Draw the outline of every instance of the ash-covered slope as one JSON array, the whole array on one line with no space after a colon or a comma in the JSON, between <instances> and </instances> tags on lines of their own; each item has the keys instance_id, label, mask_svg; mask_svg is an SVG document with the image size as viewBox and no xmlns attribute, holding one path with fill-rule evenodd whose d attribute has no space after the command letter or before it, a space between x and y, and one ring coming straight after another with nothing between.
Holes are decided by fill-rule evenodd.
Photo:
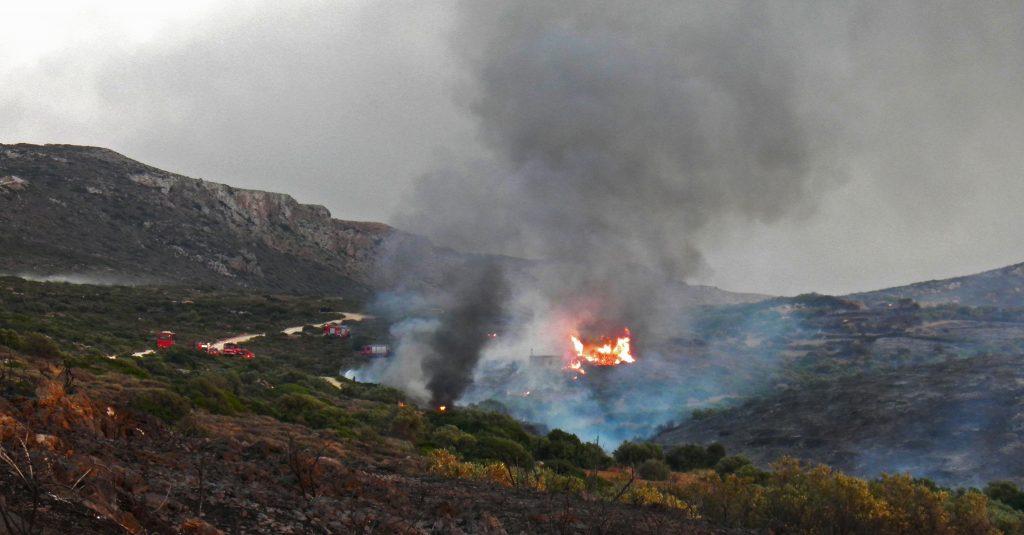
<instances>
[{"instance_id":1,"label":"ash-covered slope","mask_svg":"<svg viewBox=\"0 0 1024 535\"><path fill-rule=\"evenodd\" d=\"M848 299L812 295L705 311L695 324L708 327L696 334L723 347L722 354L743 353L746 341L771 333L752 350L747 347L748 364L734 365L733 375L767 362L763 377L734 394L734 399L707 412L699 412L661 433L654 440L666 444L719 442L764 464L786 455L826 463L863 477L905 471L949 485L981 484L992 479L1024 480L1024 356L1024 308L971 307L957 304L922 306L909 299L865 305Z\"/></svg>"},{"instance_id":2,"label":"ash-covered slope","mask_svg":"<svg viewBox=\"0 0 1024 535\"><path fill-rule=\"evenodd\" d=\"M871 304L908 298L923 304L955 303L970 306L1015 307L1024 307L1024 262L975 274L947 279L921 282L903 286L849 295L849 298Z\"/></svg>"},{"instance_id":3,"label":"ash-covered slope","mask_svg":"<svg viewBox=\"0 0 1024 535\"><path fill-rule=\"evenodd\" d=\"M70 275L103 281L241 287L273 291L305 293L365 293L370 288L388 283L389 274L378 260L397 251L402 258L417 258L416 267L427 271L463 260L456 253L434 247L425 239L399 232L385 224L337 220L322 206L300 204L288 195L243 189L169 173L138 162L106 149L78 145L0 145L0 268L0 272L41 276Z\"/></svg>"}]
</instances>

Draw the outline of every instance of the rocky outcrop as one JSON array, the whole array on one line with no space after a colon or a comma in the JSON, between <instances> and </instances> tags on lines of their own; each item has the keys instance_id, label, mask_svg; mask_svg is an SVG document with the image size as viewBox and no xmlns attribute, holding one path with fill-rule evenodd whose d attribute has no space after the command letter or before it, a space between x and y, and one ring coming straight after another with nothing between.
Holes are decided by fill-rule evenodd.
<instances>
[{"instance_id":1,"label":"rocky outcrop","mask_svg":"<svg viewBox=\"0 0 1024 535\"><path fill-rule=\"evenodd\" d=\"M162 171L101 148L60 145L0 145L0 250L0 271L38 275L91 275L105 280L245 287L275 291L309 293L363 292L391 282L387 269L388 257L415 256L425 281L430 281L429 269L442 269L463 261L461 255L435 247L423 238L400 233L386 224L335 220L324 206L301 204L286 194L241 189Z\"/></svg>"}]
</instances>

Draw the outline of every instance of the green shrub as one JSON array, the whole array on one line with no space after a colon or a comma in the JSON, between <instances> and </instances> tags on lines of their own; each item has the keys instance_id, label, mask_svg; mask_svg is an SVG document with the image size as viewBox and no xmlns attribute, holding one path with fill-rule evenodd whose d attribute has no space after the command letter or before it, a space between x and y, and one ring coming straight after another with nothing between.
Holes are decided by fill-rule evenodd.
<instances>
[{"instance_id":1,"label":"green shrub","mask_svg":"<svg viewBox=\"0 0 1024 535\"><path fill-rule=\"evenodd\" d=\"M309 389L303 386L293 383L288 383L277 386L276 389L279 394L295 394L310 395L311 393Z\"/></svg>"},{"instance_id":2,"label":"green shrub","mask_svg":"<svg viewBox=\"0 0 1024 535\"><path fill-rule=\"evenodd\" d=\"M693 444L688 444L672 448L666 455L665 459L673 470L684 472L697 469L712 468L725 456L725 449L721 444L715 443L705 448L699 445Z\"/></svg>"},{"instance_id":3,"label":"green shrub","mask_svg":"<svg viewBox=\"0 0 1024 535\"><path fill-rule=\"evenodd\" d=\"M410 407L403 407L396 414L391 423L391 435L414 442L422 435L426 426L425 420L421 412Z\"/></svg>"},{"instance_id":4,"label":"green shrub","mask_svg":"<svg viewBox=\"0 0 1024 535\"><path fill-rule=\"evenodd\" d=\"M984 488L984 492L990 499L997 500L1010 507L1020 511L1024 511L1024 494L1018 486L1010 481L993 481Z\"/></svg>"},{"instance_id":5,"label":"green shrub","mask_svg":"<svg viewBox=\"0 0 1024 535\"><path fill-rule=\"evenodd\" d=\"M31 332L19 333L13 330L7 329L0 329L0 345L4 345L14 350L22 352L29 355L40 357L59 357L63 355L60 347L57 343L47 336L36 332Z\"/></svg>"},{"instance_id":6,"label":"green shrub","mask_svg":"<svg viewBox=\"0 0 1024 535\"><path fill-rule=\"evenodd\" d=\"M444 412L433 412L429 414L429 419L434 426L453 425L465 432L481 437L487 435L512 440L524 447L531 447L532 437L523 427L521 423L507 415L470 409L455 409Z\"/></svg>"},{"instance_id":7,"label":"green shrub","mask_svg":"<svg viewBox=\"0 0 1024 535\"><path fill-rule=\"evenodd\" d=\"M663 454L660 446L652 443L637 443L625 441L617 448L613 454L614 459L620 464L630 466L638 466L648 459L663 459Z\"/></svg>"},{"instance_id":8,"label":"green shrub","mask_svg":"<svg viewBox=\"0 0 1024 535\"><path fill-rule=\"evenodd\" d=\"M464 453L469 451L476 444L477 440L475 436L464 432L457 427L449 424L438 427L430 434L430 441L436 446L447 449Z\"/></svg>"},{"instance_id":9,"label":"green shrub","mask_svg":"<svg viewBox=\"0 0 1024 535\"><path fill-rule=\"evenodd\" d=\"M203 408L215 414L231 415L246 412L244 404L228 388L223 378L216 376L203 376L189 380L180 389L180 393L192 401L195 406Z\"/></svg>"},{"instance_id":10,"label":"green shrub","mask_svg":"<svg viewBox=\"0 0 1024 535\"><path fill-rule=\"evenodd\" d=\"M722 475L735 473L741 468L752 464L750 460L743 456L737 455L733 456L728 456L724 457L717 462L714 467L715 471Z\"/></svg>"},{"instance_id":11,"label":"green shrub","mask_svg":"<svg viewBox=\"0 0 1024 535\"><path fill-rule=\"evenodd\" d=\"M191 405L188 400L174 392L160 388L149 388L130 391L128 405L131 410L155 416L169 423L176 422L189 413L191 409Z\"/></svg>"},{"instance_id":12,"label":"green shrub","mask_svg":"<svg viewBox=\"0 0 1024 535\"><path fill-rule=\"evenodd\" d=\"M585 477L585 472L569 461L562 459L554 459L544 462L544 466L549 469L558 474L575 477L581 479Z\"/></svg>"},{"instance_id":13,"label":"green shrub","mask_svg":"<svg viewBox=\"0 0 1024 535\"><path fill-rule=\"evenodd\" d=\"M615 485L610 481L595 474L593 475L587 475L584 480L586 490L591 493L600 494L610 491Z\"/></svg>"},{"instance_id":14,"label":"green shrub","mask_svg":"<svg viewBox=\"0 0 1024 535\"><path fill-rule=\"evenodd\" d=\"M306 425L316 428L339 428L351 427L356 421L345 411L337 407L328 404L311 395L299 394L285 394L276 399L274 409L278 418L282 420Z\"/></svg>"},{"instance_id":15,"label":"green shrub","mask_svg":"<svg viewBox=\"0 0 1024 535\"><path fill-rule=\"evenodd\" d=\"M641 464L638 469L638 475L645 480L658 481L662 481L668 479L670 472L670 466L662 460L656 459L648 459Z\"/></svg>"},{"instance_id":16,"label":"green shrub","mask_svg":"<svg viewBox=\"0 0 1024 535\"><path fill-rule=\"evenodd\" d=\"M721 443L713 443L708 445L706 449L708 467L712 467L721 459L726 456L726 449Z\"/></svg>"},{"instance_id":17,"label":"green shrub","mask_svg":"<svg viewBox=\"0 0 1024 535\"><path fill-rule=\"evenodd\" d=\"M493 436L484 436L479 438L471 453L471 458L475 459L499 461L511 466L526 468L531 468L534 462L530 453L519 443L509 439Z\"/></svg>"},{"instance_id":18,"label":"green shrub","mask_svg":"<svg viewBox=\"0 0 1024 535\"><path fill-rule=\"evenodd\" d=\"M142 379L150 377L149 371L139 366L137 362L125 358L111 359L104 358L100 361L107 367L120 373Z\"/></svg>"}]
</instances>

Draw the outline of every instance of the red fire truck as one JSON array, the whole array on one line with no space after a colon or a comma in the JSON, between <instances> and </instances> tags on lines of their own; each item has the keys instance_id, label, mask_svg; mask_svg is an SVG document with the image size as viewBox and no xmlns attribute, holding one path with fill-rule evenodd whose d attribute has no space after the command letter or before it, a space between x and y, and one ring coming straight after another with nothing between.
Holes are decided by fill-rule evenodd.
<instances>
[{"instance_id":1,"label":"red fire truck","mask_svg":"<svg viewBox=\"0 0 1024 535\"><path fill-rule=\"evenodd\" d=\"M345 339L350 337L351 333L351 329L347 326L337 323L326 323L323 327L323 335L326 337L332 337Z\"/></svg>"},{"instance_id":2,"label":"red fire truck","mask_svg":"<svg viewBox=\"0 0 1024 535\"><path fill-rule=\"evenodd\" d=\"M248 360L254 359L255 354L251 351L243 348L236 343L229 343L224 344L223 348L220 352L221 355L230 356L236 356Z\"/></svg>"},{"instance_id":3,"label":"red fire truck","mask_svg":"<svg viewBox=\"0 0 1024 535\"><path fill-rule=\"evenodd\" d=\"M157 339L156 343L157 349L164 349L169 348L175 345L175 333L170 331L162 331L157 334Z\"/></svg>"}]
</instances>

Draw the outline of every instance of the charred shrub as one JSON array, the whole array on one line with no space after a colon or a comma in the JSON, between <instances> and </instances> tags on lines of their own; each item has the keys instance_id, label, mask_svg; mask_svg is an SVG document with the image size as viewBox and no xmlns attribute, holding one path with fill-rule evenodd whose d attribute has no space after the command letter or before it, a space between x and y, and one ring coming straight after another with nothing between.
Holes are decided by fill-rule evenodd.
<instances>
[{"instance_id":1,"label":"charred shrub","mask_svg":"<svg viewBox=\"0 0 1024 535\"><path fill-rule=\"evenodd\" d=\"M190 412L192 406L188 400L172 391L160 388L134 390L130 393L128 405L131 410L154 416L169 423L173 423L179 420Z\"/></svg>"},{"instance_id":2,"label":"charred shrub","mask_svg":"<svg viewBox=\"0 0 1024 535\"><path fill-rule=\"evenodd\" d=\"M656 459L648 459L641 464L638 469L638 475L645 480L658 481L662 481L668 479L670 472L670 466L662 460Z\"/></svg>"}]
</instances>

